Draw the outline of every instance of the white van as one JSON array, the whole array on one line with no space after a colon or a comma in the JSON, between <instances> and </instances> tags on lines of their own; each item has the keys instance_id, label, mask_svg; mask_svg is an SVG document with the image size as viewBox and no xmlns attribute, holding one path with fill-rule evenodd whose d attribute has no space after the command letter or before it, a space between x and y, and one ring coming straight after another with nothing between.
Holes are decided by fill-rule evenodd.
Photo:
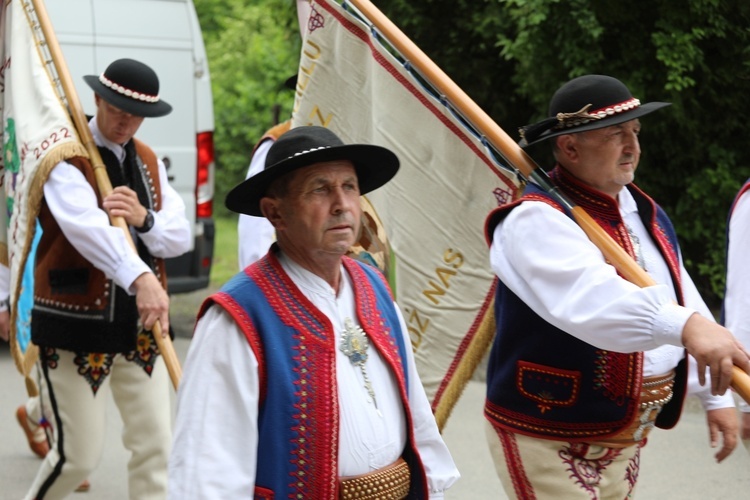
<instances>
[{"instance_id":1,"label":"white van","mask_svg":"<svg viewBox=\"0 0 750 500\"><path fill-rule=\"evenodd\" d=\"M46 8L85 113L90 116L95 112L93 93L83 80L84 75L101 73L114 60L125 57L140 60L154 69L160 79L160 95L173 106L173 112L167 116L144 121L136 136L151 146L167 167L171 184L183 198L189 219L193 225L194 245L189 253L167 261L169 293L187 292L207 287L212 260L215 228L213 219L214 163L213 135L214 127L213 105L208 66L202 34L192 0L45 0Z\"/></svg>"}]
</instances>

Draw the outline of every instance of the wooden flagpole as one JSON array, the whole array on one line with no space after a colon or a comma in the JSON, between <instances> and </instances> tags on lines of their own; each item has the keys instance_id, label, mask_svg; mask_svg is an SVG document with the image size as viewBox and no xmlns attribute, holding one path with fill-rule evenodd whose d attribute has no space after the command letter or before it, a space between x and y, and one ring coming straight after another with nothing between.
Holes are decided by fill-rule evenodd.
<instances>
[{"instance_id":1,"label":"wooden flagpole","mask_svg":"<svg viewBox=\"0 0 750 500\"><path fill-rule=\"evenodd\" d=\"M86 117L84 113L61 50L47 13L43 0L31 0L38 19L68 103L68 108L82 143L89 154L98 187L103 197L109 196L113 189L97 147L91 134ZM180 363L169 335L163 335L160 322L157 320L152 329L152 334L163 357L173 385L176 390L182 375ZM129 229L123 217L110 216L111 225L122 229L132 250L137 251Z\"/></svg>"},{"instance_id":2,"label":"wooden flagpole","mask_svg":"<svg viewBox=\"0 0 750 500\"><path fill-rule=\"evenodd\" d=\"M443 95L447 98L466 119L476 127L503 156L507 162L521 172L527 179L531 179L572 212L576 221L590 239L602 252L605 257L621 274L627 280L641 287L654 286L656 282L580 207L576 206L561 192L552 183L547 175L521 147L511 138L458 86L381 12L368 0L346 0L362 13L408 61L424 77ZM731 386L746 402L750 402L750 375L734 365Z\"/></svg>"}]
</instances>

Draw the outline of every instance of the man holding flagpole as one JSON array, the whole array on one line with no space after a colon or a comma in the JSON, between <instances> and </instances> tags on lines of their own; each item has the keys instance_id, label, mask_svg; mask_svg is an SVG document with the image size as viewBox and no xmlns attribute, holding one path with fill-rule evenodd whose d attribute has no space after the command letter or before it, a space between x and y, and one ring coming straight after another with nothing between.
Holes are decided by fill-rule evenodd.
<instances>
[{"instance_id":1,"label":"man holding flagpole","mask_svg":"<svg viewBox=\"0 0 750 500\"><path fill-rule=\"evenodd\" d=\"M748 355L728 330L717 324L683 266L675 230L662 208L632 183L640 156L640 118L669 104L656 102L641 103L620 80L604 75L585 75L561 85L550 101L548 118L522 130L522 147L551 140L556 164L549 174L554 186L585 211L659 284L642 288L622 278L571 217L569 211L536 185L529 184L522 198L491 212L485 224L492 268L500 279L496 296L496 334L488 366L486 407L487 433L497 472L510 498L631 498L638 478L641 450L652 427L670 428L677 424L686 390L698 395L707 411L711 447L719 447L715 458L720 462L732 452L737 443L738 425L729 386L734 365L749 371Z\"/></svg>"},{"instance_id":2,"label":"man holding flagpole","mask_svg":"<svg viewBox=\"0 0 750 500\"><path fill-rule=\"evenodd\" d=\"M112 62L102 74L83 77L95 93L96 114L88 123L114 189L106 198L101 195L93 167L77 158L56 164L44 184L39 219L43 231L36 255L31 337L38 350L44 388L48 392L56 438L27 494L28 499L63 498L73 491L97 466L103 450L106 398L111 392L124 423L123 444L132 454L128 464L130 499L163 499L166 495L166 470L171 441L171 418L167 369L149 330L158 320L164 332L169 332L168 306L164 258L178 256L190 249L190 229L181 197L169 186L164 165L149 147L133 137L146 117L158 117L171 113L171 106L160 97L158 76L149 66L129 58ZM122 230L110 225L109 216L124 218L134 238L137 252L132 251Z\"/></svg>"}]
</instances>

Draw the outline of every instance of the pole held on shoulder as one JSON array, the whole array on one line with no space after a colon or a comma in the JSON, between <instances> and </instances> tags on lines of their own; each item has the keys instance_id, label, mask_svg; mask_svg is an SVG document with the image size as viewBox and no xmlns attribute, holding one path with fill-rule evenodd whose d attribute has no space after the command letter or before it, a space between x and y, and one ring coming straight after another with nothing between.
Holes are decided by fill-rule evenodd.
<instances>
[{"instance_id":1,"label":"pole held on shoulder","mask_svg":"<svg viewBox=\"0 0 750 500\"><path fill-rule=\"evenodd\" d=\"M562 193L554 187L546 173L535 163L533 159L422 51L381 12L368 0L346 0L362 13L409 62L432 85L453 104L458 111L484 135L510 165L514 167L528 180L532 180L563 205L570 210L576 221L590 239L602 252L605 257L620 273L627 280L641 287L651 286L656 284L653 280L591 217L583 208L576 206ZM750 403L750 375L735 365L731 386L743 400Z\"/></svg>"}]
</instances>

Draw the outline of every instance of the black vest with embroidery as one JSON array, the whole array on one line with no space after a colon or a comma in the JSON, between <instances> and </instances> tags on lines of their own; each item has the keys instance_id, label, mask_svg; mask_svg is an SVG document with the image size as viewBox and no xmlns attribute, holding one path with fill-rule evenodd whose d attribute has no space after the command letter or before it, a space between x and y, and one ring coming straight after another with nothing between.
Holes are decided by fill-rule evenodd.
<instances>
[{"instance_id":1,"label":"black vest with embroidery","mask_svg":"<svg viewBox=\"0 0 750 500\"><path fill-rule=\"evenodd\" d=\"M38 251L35 269L35 302L32 314L32 341L38 345L80 352L129 352L136 349L138 315L135 299L79 254L72 243L65 239L44 201L39 217L43 232ZM162 195L152 179L159 177L156 158L152 151L141 142L138 146L149 157L148 164L136 153L135 139L124 145L126 154L122 167L113 152L105 147L98 147L113 188L124 184L135 191L141 204L149 209L158 210ZM139 238L133 238L139 255L166 285L162 260L153 258ZM77 159L70 162L82 172L94 189L101 208L101 197L90 165L85 161Z\"/></svg>"},{"instance_id":2,"label":"black vest with embroidery","mask_svg":"<svg viewBox=\"0 0 750 500\"><path fill-rule=\"evenodd\" d=\"M543 438L570 441L590 441L615 435L629 425L637 414L643 375L643 352L626 354L603 350L586 343L547 323L499 280L495 299L496 337L491 351L488 369L485 415L492 424L512 432ZM609 235L632 256L633 248L615 201L588 188L558 168L551 173L552 181L578 206L583 207ZM627 188L636 200L640 216L670 270L678 299L682 303L679 269L678 243L671 223L662 209L631 183ZM668 429L675 425L680 414L686 387L686 366L683 360L678 367L674 399L660 412L656 425ZM529 185L521 199L493 211L487 219L486 234L489 242L498 222L523 200L541 201L565 212L562 207L536 186ZM555 252L554 241L550 240L549 252Z\"/></svg>"}]
</instances>

